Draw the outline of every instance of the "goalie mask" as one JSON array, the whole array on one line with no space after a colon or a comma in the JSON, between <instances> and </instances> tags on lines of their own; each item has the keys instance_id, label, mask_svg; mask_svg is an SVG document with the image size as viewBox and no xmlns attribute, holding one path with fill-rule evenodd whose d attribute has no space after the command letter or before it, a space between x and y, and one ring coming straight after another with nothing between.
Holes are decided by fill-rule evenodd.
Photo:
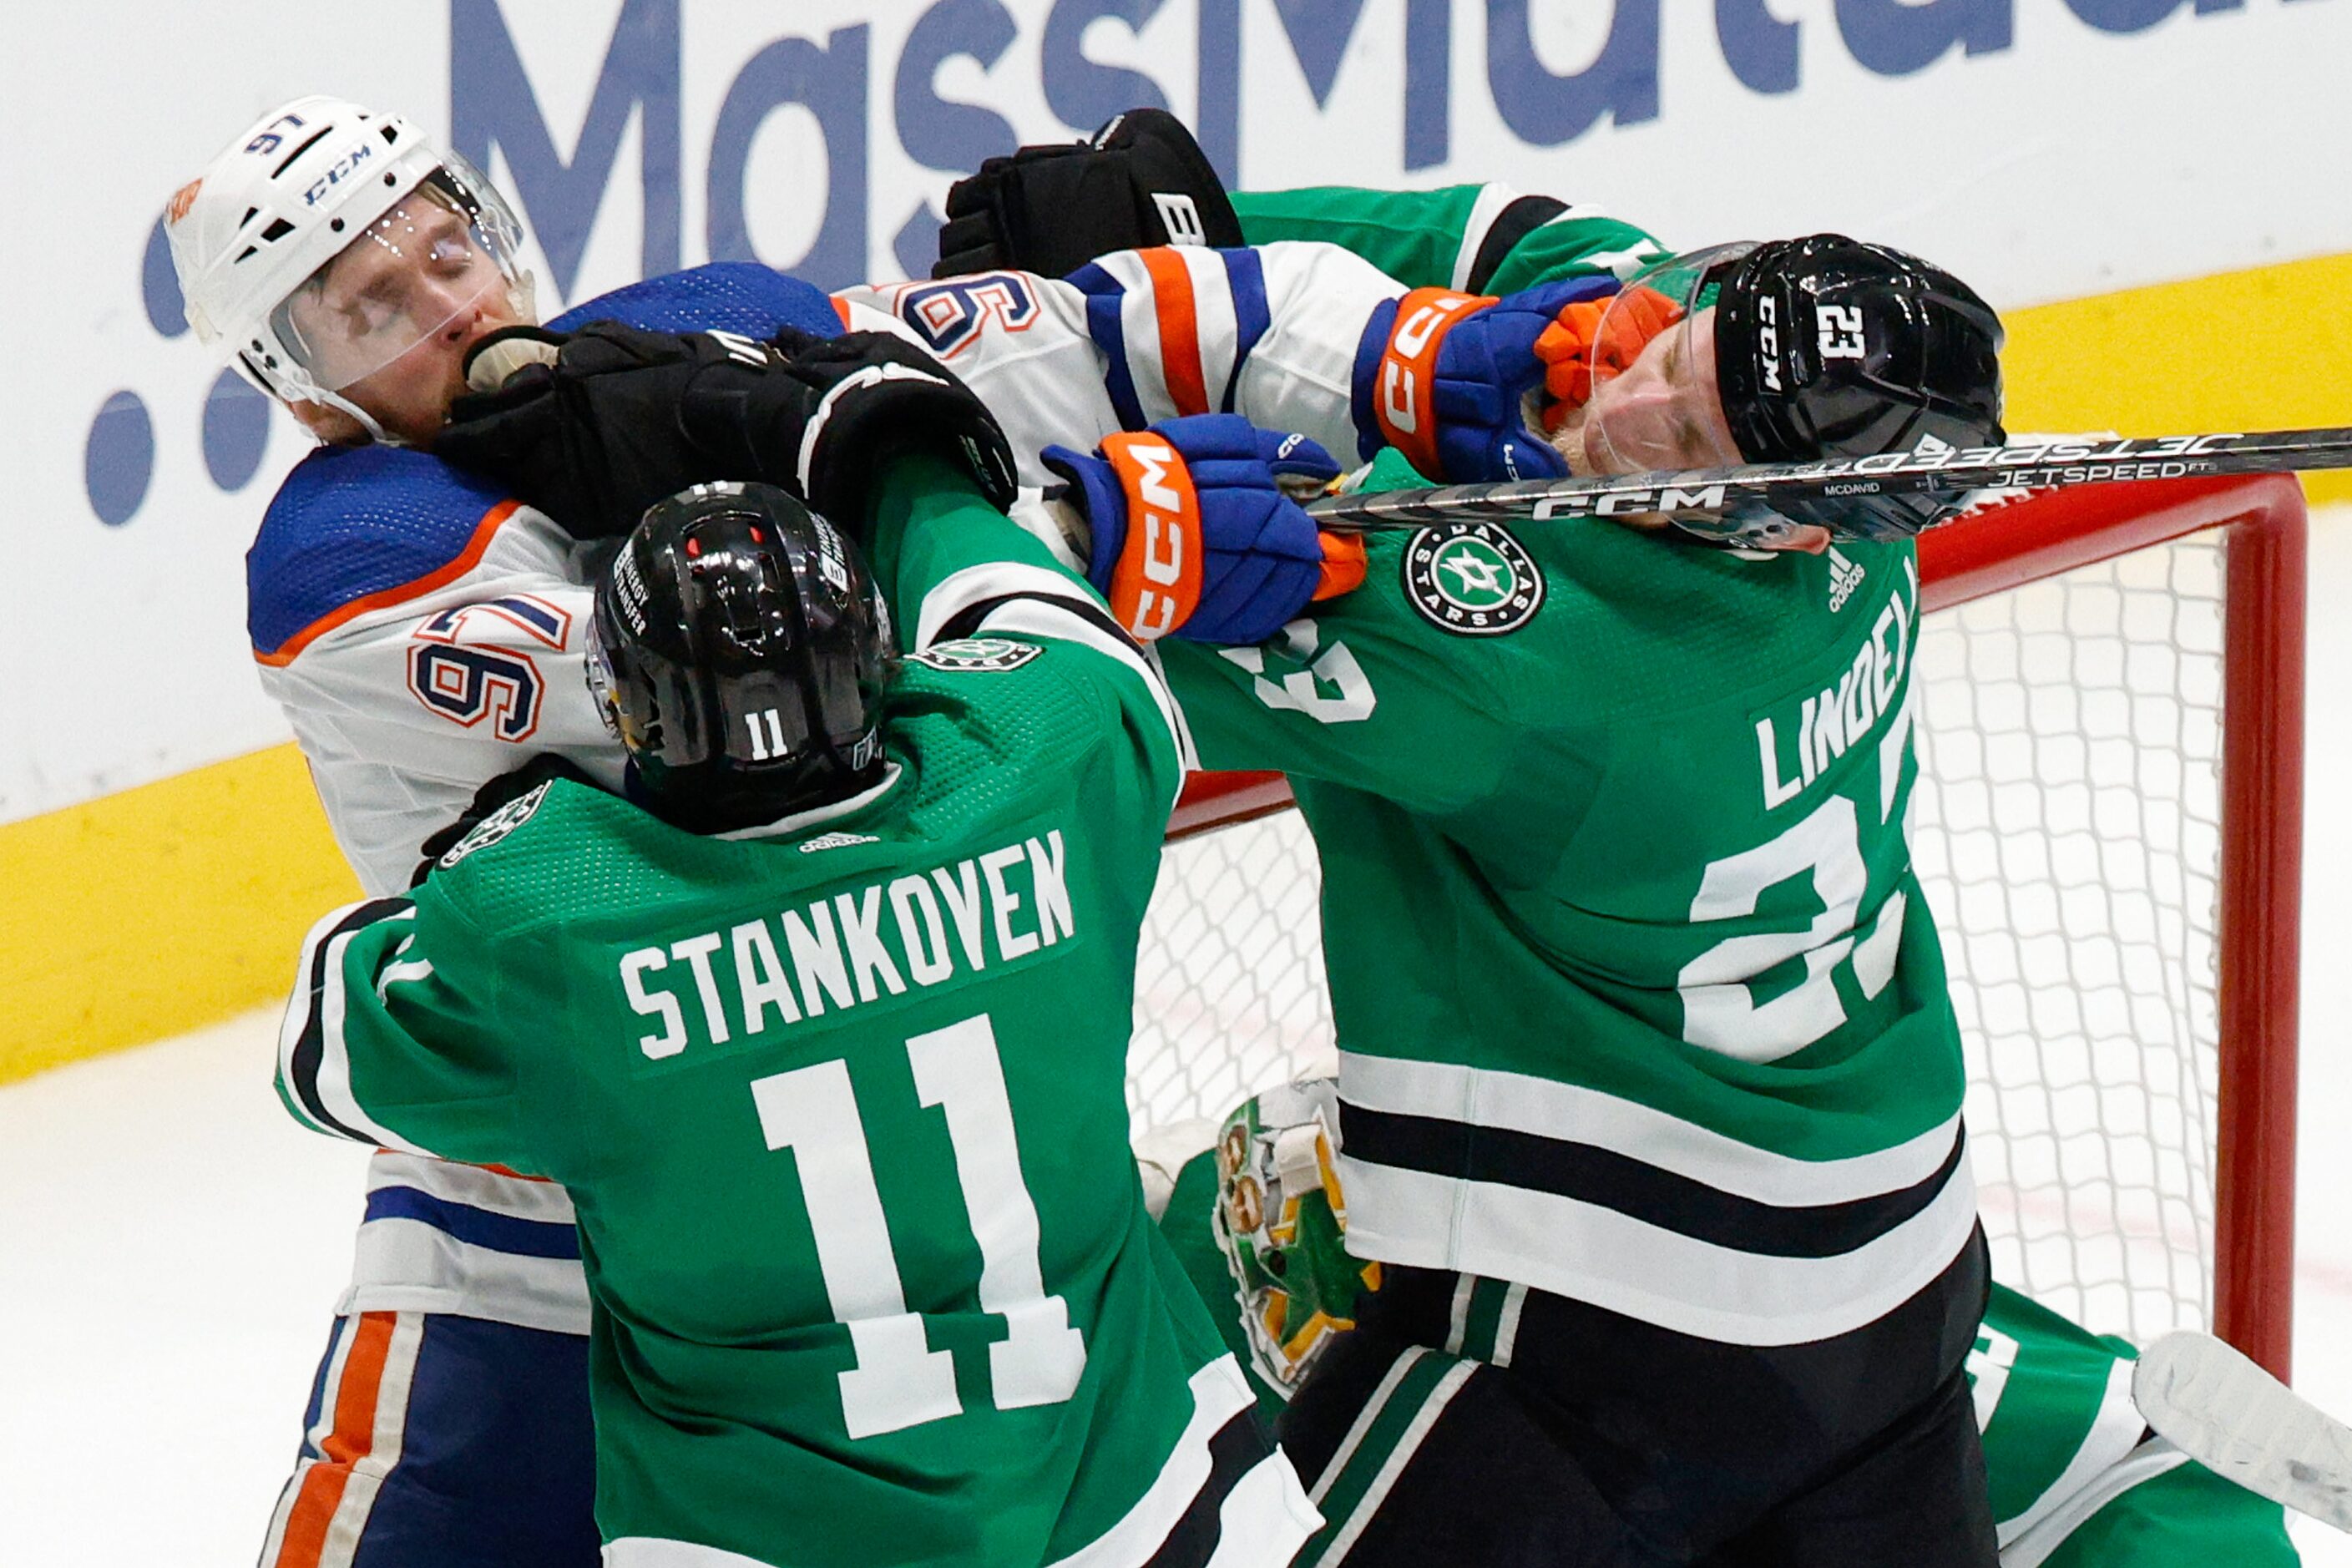
<instances>
[{"instance_id":1,"label":"goalie mask","mask_svg":"<svg viewBox=\"0 0 2352 1568\"><path fill-rule=\"evenodd\" d=\"M333 98L308 97L285 104L236 139L167 207L165 227L189 321L203 342L224 349L264 389L283 399L339 407L380 440L385 431L344 392L478 308L509 321L534 321L532 279L520 262L521 229L507 202L464 158L436 144L410 121Z\"/></svg>"},{"instance_id":2,"label":"goalie mask","mask_svg":"<svg viewBox=\"0 0 2352 1568\"><path fill-rule=\"evenodd\" d=\"M625 542L597 585L587 648L588 678L603 711L628 751L645 802L663 819L698 833L754 826L853 795L880 780L883 765L879 728L890 634L887 612L867 570L848 539L784 490L755 483L699 485L654 505Z\"/></svg>"},{"instance_id":3,"label":"goalie mask","mask_svg":"<svg viewBox=\"0 0 2352 1568\"><path fill-rule=\"evenodd\" d=\"M1255 1370L1286 1400L1301 1384L1333 1338L1353 1327L1359 1302L1381 1282L1381 1265L1350 1256L1345 1249L1346 1208L1336 1164L1337 1091L1328 1078L1264 1091L1224 1120L1214 1152L1220 1188L1211 1226L1234 1278Z\"/></svg>"}]
</instances>

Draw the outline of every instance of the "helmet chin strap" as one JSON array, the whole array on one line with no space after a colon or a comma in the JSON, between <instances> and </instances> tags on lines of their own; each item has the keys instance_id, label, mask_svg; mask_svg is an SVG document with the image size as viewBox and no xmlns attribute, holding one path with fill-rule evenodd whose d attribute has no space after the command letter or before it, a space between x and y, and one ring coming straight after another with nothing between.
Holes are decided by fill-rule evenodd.
<instances>
[{"instance_id":1,"label":"helmet chin strap","mask_svg":"<svg viewBox=\"0 0 2352 1568\"><path fill-rule=\"evenodd\" d=\"M350 417L365 430L374 443L391 446L404 447L411 444L402 438L392 435L371 415L357 404L338 394L321 391L311 400L337 409Z\"/></svg>"}]
</instances>

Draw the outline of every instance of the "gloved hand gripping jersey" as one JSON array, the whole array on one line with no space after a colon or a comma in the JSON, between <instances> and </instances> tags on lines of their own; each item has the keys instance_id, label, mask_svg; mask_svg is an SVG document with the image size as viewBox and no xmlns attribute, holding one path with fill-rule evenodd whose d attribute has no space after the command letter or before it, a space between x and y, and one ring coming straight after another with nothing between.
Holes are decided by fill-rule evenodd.
<instances>
[{"instance_id":1,"label":"gloved hand gripping jersey","mask_svg":"<svg viewBox=\"0 0 2352 1568\"><path fill-rule=\"evenodd\" d=\"M1203 642L1249 644L1265 640L1313 602L1352 590L1364 577L1364 553L1360 540L1319 532L1293 493L1313 494L1339 476L1338 466L1319 445L1305 437L1261 431L1235 415L1203 415L1166 421L1144 432L1114 434L1090 456L1059 446L1045 447L1043 460L1072 484L1068 499L1085 513L1088 529L1087 574L1123 626L1142 641L1170 635Z\"/></svg>"},{"instance_id":2,"label":"gloved hand gripping jersey","mask_svg":"<svg viewBox=\"0 0 2352 1568\"><path fill-rule=\"evenodd\" d=\"M457 400L434 453L496 479L582 540L622 536L649 506L694 484L728 480L777 483L862 541L869 485L888 455L909 448L933 451L965 468L995 506L1010 505L1017 487L1010 447L992 415L958 378L918 348L887 333L859 332L825 340L788 328L766 342L724 332L662 333L599 321L569 334L523 327L491 334L468 354L468 370L493 385Z\"/></svg>"},{"instance_id":3,"label":"gloved hand gripping jersey","mask_svg":"<svg viewBox=\"0 0 2352 1568\"><path fill-rule=\"evenodd\" d=\"M1575 386L1574 362L1587 357L1575 322L1619 290L1613 279L1597 278L1546 284L1501 299L1438 289L1417 289L1373 311L1360 340L1351 401L1362 458L1369 461L1384 446L1393 446L1430 479L1445 484L1559 478L1570 472L1565 460L1530 425L1548 391L1556 397Z\"/></svg>"}]
</instances>

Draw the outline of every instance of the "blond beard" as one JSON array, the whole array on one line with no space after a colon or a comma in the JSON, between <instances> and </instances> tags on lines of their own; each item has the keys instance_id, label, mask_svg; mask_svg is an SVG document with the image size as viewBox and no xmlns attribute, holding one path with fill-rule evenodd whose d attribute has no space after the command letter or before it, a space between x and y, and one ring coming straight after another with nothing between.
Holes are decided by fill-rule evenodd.
<instances>
[{"instance_id":1,"label":"blond beard","mask_svg":"<svg viewBox=\"0 0 2352 1568\"><path fill-rule=\"evenodd\" d=\"M1590 413L1588 406L1574 409L1558 428L1548 433L1547 441L1567 465L1570 474L1579 477L1592 477L1601 470L1591 459L1585 439ZM1530 425L1540 429L1536 421L1540 416L1530 411Z\"/></svg>"}]
</instances>

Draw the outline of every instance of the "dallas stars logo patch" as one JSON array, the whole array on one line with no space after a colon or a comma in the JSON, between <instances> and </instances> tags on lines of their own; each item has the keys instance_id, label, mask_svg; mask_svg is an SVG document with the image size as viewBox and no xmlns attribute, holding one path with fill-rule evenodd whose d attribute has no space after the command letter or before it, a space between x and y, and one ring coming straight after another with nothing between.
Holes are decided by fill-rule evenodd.
<instances>
[{"instance_id":1,"label":"dallas stars logo patch","mask_svg":"<svg viewBox=\"0 0 2352 1568\"><path fill-rule=\"evenodd\" d=\"M1034 645L1000 637L979 637L941 641L909 656L910 661L943 671L998 671L1013 669L1038 657L1042 649Z\"/></svg>"},{"instance_id":2,"label":"dallas stars logo patch","mask_svg":"<svg viewBox=\"0 0 2352 1568\"><path fill-rule=\"evenodd\" d=\"M476 851L492 846L515 831L534 814L549 794L550 784L541 784L528 793L495 809L436 862L441 868L450 868Z\"/></svg>"},{"instance_id":3,"label":"dallas stars logo patch","mask_svg":"<svg viewBox=\"0 0 2352 1568\"><path fill-rule=\"evenodd\" d=\"M1465 522L1423 527L1410 539L1403 554L1403 584L1407 595L1420 615L1445 631L1465 636L1495 636L1512 632L1526 625L1541 606L1544 581L1530 556L1512 535L1494 522Z\"/></svg>"}]
</instances>

